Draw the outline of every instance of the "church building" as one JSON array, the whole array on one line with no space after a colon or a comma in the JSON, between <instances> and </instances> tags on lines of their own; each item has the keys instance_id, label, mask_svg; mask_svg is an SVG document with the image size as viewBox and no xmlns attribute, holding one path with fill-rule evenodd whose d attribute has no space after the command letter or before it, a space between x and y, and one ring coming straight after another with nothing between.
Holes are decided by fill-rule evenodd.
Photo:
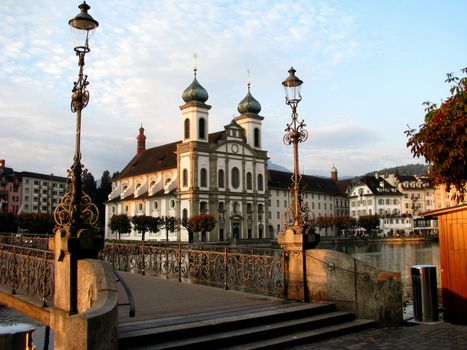
<instances>
[{"instance_id":1,"label":"church building","mask_svg":"<svg viewBox=\"0 0 467 350\"><path fill-rule=\"evenodd\" d=\"M136 154L124 168L112 184L112 191L106 204L106 239L118 238L107 226L113 214L125 214L131 217L135 215L147 215L157 217L169 216L179 218L189 218L198 214L211 214L217 219L216 227L204 237L196 238L208 241L223 241L229 238L244 239L261 239L270 237L268 218L269 206L267 184L267 152L262 149L262 127L261 104L250 94L250 83L245 97L238 105L238 115L221 131L210 133L209 126L209 113L211 106L207 104L208 93L198 82L195 69L193 82L182 94L184 104L180 106L182 129L181 140L149 149L145 147L144 127L139 128ZM188 241L188 232L182 228L169 233L169 241ZM156 240L166 240L166 231L146 234L147 239ZM129 234L120 236L123 239L141 239L141 234L134 231Z\"/></svg>"}]
</instances>

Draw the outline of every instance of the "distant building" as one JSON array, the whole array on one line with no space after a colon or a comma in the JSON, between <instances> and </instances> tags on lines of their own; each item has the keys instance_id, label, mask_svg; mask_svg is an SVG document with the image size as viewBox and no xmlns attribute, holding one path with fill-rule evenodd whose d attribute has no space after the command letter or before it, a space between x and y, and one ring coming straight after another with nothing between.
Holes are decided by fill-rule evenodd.
<instances>
[{"instance_id":1,"label":"distant building","mask_svg":"<svg viewBox=\"0 0 467 350\"><path fill-rule=\"evenodd\" d=\"M332 217L340 215L348 215L348 201L346 195L339 189L337 178L337 169L333 168L336 172L331 172L331 178L303 175L300 183L303 189L303 202L310 208L310 213L312 220L322 216ZM273 170L268 170L268 183L270 196L269 215L270 230L274 233L274 239L287 225L285 214L290 207L293 199L290 190L292 173ZM319 232L322 235L334 236L336 232L334 227L330 227Z\"/></svg>"},{"instance_id":2,"label":"distant building","mask_svg":"<svg viewBox=\"0 0 467 350\"><path fill-rule=\"evenodd\" d=\"M7 168L5 160L1 159L0 162L0 211L17 214L19 209L21 205L21 179L18 174L14 172L12 168Z\"/></svg>"},{"instance_id":3,"label":"distant building","mask_svg":"<svg viewBox=\"0 0 467 350\"><path fill-rule=\"evenodd\" d=\"M5 166L5 160L0 160L0 209L11 213L18 214L22 212L33 213L52 213L55 207L59 202L65 193L67 185L67 178L23 171L19 172Z\"/></svg>"},{"instance_id":4,"label":"distant building","mask_svg":"<svg viewBox=\"0 0 467 350\"><path fill-rule=\"evenodd\" d=\"M52 213L59 202L66 192L67 186L67 178L55 176L53 174L49 175L29 172L21 172L22 185L21 206L21 211L28 213Z\"/></svg>"}]
</instances>

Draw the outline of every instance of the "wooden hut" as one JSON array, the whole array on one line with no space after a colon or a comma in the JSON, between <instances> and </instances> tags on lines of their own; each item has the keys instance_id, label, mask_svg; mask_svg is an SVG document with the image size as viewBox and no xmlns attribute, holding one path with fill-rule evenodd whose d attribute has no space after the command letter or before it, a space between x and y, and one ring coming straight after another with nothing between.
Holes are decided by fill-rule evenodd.
<instances>
[{"instance_id":1,"label":"wooden hut","mask_svg":"<svg viewBox=\"0 0 467 350\"><path fill-rule=\"evenodd\" d=\"M467 203L463 205L431 211L424 214L424 218L437 218L439 230L440 262L442 290L442 295L444 311L444 320L448 322L459 324L467 324Z\"/></svg>"}]
</instances>

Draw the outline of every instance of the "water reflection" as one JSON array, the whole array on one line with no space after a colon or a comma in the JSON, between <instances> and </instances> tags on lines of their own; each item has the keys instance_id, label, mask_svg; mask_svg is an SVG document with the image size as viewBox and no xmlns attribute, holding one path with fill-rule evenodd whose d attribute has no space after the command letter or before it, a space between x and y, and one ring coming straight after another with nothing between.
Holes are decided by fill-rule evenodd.
<instances>
[{"instance_id":1,"label":"water reflection","mask_svg":"<svg viewBox=\"0 0 467 350\"><path fill-rule=\"evenodd\" d=\"M358 242L332 244L320 244L318 248L335 250L345 253L371 265L387 270L392 271L401 272L401 277L404 287L404 300L411 299L412 292L411 279L411 267L415 265L426 264L436 266L438 288L441 288L439 248L438 242L399 242L395 243L358 241Z\"/></svg>"}]
</instances>

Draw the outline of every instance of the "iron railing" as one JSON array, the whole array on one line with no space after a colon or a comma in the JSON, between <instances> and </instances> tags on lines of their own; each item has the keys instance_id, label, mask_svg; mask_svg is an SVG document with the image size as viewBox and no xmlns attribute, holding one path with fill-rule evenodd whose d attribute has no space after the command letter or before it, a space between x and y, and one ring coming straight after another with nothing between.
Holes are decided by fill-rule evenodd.
<instances>
[{"instance_id":1,"label":"iron railing","mask_svg":"<svg viewBox=\"0 0 467 350\"><path fill-rule=\"evenodd\" d=\"M106 242L104 249L100 252L99 258L106 261L117 270L177 279L181 282L190 282L236 290L280 297L284 297L284 273L285 257L283 251L279 249L256 248L246 247L232 247L209 245L177 244L179 245L157 244L146 242L127 242L123 243L113 242Z\"/></svg>"},{"instance_id":2,"label":"iron railing","mask_svg":"<svg viewBox=\"0 0 467 350\"><path fill-rule=\"evenodd\" d=\"M49 238L54 236L45 235L33 234L3 233L0 236L0 244L5 244L25 247L29 248L33 248L43 250L48 250L48 244Z\"/></svg>"},{"instance_id":3,"label":"iron railing","mask_svg":"<svg viewBox=\"0 0 467 350\"><path fill-rule=\"evenodd\" d=\"M52 303L54 288L54 253L50 251L6 244L0 244L0 284L10 289L12 294L23 293L33 296L38 296L44 306Z\"/></svg>"}]
</instances>

